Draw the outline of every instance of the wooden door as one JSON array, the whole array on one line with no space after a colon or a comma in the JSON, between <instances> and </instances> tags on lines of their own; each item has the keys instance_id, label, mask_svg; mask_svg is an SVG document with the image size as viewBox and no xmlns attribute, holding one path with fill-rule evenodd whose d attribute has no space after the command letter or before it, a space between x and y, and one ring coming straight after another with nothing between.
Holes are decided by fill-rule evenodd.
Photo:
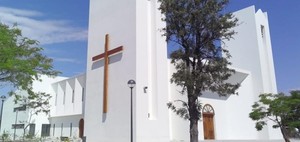
<instances>
[{"instance_id":1,"label":"wooden door","mask_svg":"<svg viewBox=\"0 0 300 142\"><path fill-rule=\"evenodd\" d=\"M207 139L215 139L214 126L214 114L215 114L214 110L212 106L208 104L207 104L205 105L204 105L202 110L203 120L203 125L204 137L205 141Z\"/></svg>"},{"instance_id":2,"label":"wooden door","mask_svg":"<svg viewBox=\"0 0 300 142\"><path fill-rule=\"evenodd\" d=\"M214 121L213 119L214 115L212 114L203 114L203 124L204 128L203 126L204 130L204 139L215 139L214 130Z\"/></svg>"},{"instance_id":3,"label":"wooden door","mask_svg":"<svg viewBox=\"0 0 300 142\"><path fill-rule=\"evenodd\" d=\"M82 138L83 138L84 134L84 119L80 119L79 124L79 137Z\"/></svg>"}]
</instances>

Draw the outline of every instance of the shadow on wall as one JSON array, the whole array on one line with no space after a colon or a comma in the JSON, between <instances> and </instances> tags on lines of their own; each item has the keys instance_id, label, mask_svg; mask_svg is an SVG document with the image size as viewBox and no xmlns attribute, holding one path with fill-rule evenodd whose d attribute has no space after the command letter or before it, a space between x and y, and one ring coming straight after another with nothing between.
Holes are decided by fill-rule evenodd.
<instances>
[{"instance_id":1,"label":"shadow on wall","mask_svg":"<svg viewBox=\"0 0 300 142\"><path fill-rule=\"evenodd\" d=\"M109 64L112 64L121 60L123 55L124 54L120 53L109 57ZM102 59L94 62L93 62L92 66L92 70L99 68L104 66L104 60Z\"/></svg>"}]
</instances>

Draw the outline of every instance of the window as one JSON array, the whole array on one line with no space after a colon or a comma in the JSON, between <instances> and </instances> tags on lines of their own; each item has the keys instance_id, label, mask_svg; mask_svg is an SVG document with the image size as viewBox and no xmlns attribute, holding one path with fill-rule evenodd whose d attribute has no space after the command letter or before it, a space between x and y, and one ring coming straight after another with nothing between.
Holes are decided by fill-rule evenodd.
<instances>
[{"instance_id":1,"label":"window","mask_svg":"<svg viewBox=\"0 0 300 142\"><path fill-rule=\"evenodd\" d=\"M66 92L64 92L63 100L63 104L65 104Z\"/></svg>"},{"instance_id":2,"label":"window","mask_svg":"<svg viewBox=\"0 0 300 142\"><path fill-rule=\"evenodd\" d=\"M261 27L261 35L263 39L265 35L265 28L262 24Z\"/></svg>"},{"instance_id":3,"label":"window","mask_svg":"<svg viewBox=\"0 0 300 142\"><path fill-rule=\"evenodd\" d=\"M84 93L85 89L83 87L82 89L82 101L84 101Z\"/></svg>"},{"instance_id":4,"label":"window","mask_svg":"<svg viewBox=\"0 0 300 142\"><path fill-rule=\"evenodd\" d=\"M72 103L74 103L74 99L75 95L74 88L72 91Z\"/></svg>"},{"instance_id":5,"label":"window","mask_svg":"<svg viewBox=\"0 0 300 142\"><path fill-rule=\"evenodd\" d=\"M56 107L57 103L58 98L57 100L57 98L58 96L56 92L55 104Z\"/></svg>"},{"instance_id":6,"label":"window","mask_svg":"<svg viewBox=\"0 0 300 142\"><path fill-rule=\"evenodd\" d=\"M55 124L53 124L53 137L55 134Z\"/></svg>"},{"instance_id":7,"label":"window","mask_svg":"<svg viewBox=\"0 0 300 142\"><path fill-rule=\"evenodd\" d=\"M12 129L23 129L24 128L24 124L12 124Z\"/></svg>"},{"instance_id":8,"label":"window","mask_svg":"<svg viewBox=\"0 0 300 142\"><path fill-rule=\"evenodd\" d=\"M13 112L20 111L25 111L26 109L26 105L22 105L24 106L16 107L13 109Z\"/></svg>"},{"instance_id":9,"label":"window","mask_svg":"<svg viewBox=\"0 0 300 142\"><path fill-rule=\"evenodd\" d=\"M63 123L61 123L61 136L63 136Z\"/></svg>"},{"instance_id":10,"label":"window","mask_svg":"<svg viewBox=\"0 0 300 142\"><path fill-rule=\"evenodd\" d=\"M72 137L72 123L70 123L70 137Z\"/></svg>"},{"instance_id":11,"label":"window","mask_svg":"<svg viewBox=\"0 0 300 142\"><path fill-rule=\"evenodd\" d=\"M41 136L43 137L50 136L50 132L51 124L42 124Z\"/></svg>"}]
</instances>

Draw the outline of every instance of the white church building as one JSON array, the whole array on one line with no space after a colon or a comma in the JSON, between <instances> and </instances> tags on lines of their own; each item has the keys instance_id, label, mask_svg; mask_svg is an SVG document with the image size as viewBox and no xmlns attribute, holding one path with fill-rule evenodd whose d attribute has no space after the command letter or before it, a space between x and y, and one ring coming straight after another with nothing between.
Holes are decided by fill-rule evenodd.
<instances>
[{"instance_id":1,"label":"white church building","mask_svg":"<svg viewBox=\"0 0 300 142\"><path fill-rule=\"evenodd\" d=\"M88 142L112 142L129 141L131 132L130 113L130 89L127 85L127 81L131 79L136 80L136 85L133 89L133 140L137 142L189 141L189 122L171 112L165 104L171 100L181 99L185 98L178 92L179 88L169 82L174 69L167 57L167 44L159 29L165 28L165 24L161 19L158 3L154 0L140 1L128 0L120 1L114 0L106 1L90 0L90 7L88 49L86 79L86 93L84 119L84 135ZM220 97L216 94L206 93L200 99L205 111L199 124L199 140L211 139L220 140L271 140L282 139L279 130L275 130L270 126L258 132L255 128L255 123L248 117L251 110L251 105L258 99L258 95L262 93L277 93L267 13L260 10L256 11L254 6L233 13L239 20L240 25L233 29L237 32L233 40L225 41L224 48L228 48L232 56L233 67L238 72L230 78L230 82L240 82L239 95L234 95L227 97ZM105 43L109 43L109 62L107 67L105 57ZM106 41L105 34L109 34L110 39ZM105 77L106 71L108 78Z\"/></svg>"},{"instance_id":2,"label":"white church building","mask_svg":"<svg viewBox=\"0 0 300 142\"><path fill-rule=\"evenodd\" d=\"M88 142L121 142L130 141L131 135L131 92L133 96L133 122L132 133L134 142L189 142L189 121L184 120L172 112L167 107L167 102L186 98L179 93L180 88L170 83L171 74L176 70L167 57L167 44L160 30L165 27L165 23L161 20L161 14L158 9L159 5L155 0L110 0L104 1L90 0L90 5L87 65L86 73L68 79L57 81L51 85L53 96L51 102L52 106L48 124L51 126L49 133L49 137L79 137ZM274 130L270 124L260 132L255 129L255 123L249 117L251 106L258 98L260 93L277 93L272 51L267 13L257 10L252 6L233 13L241 23L234 29L237 33L231 41L225 41L224 48L228 48L232 56L231 63L236 72L228 81L235 83L240 82L241 86L238 90L239 95L233 95L226 97L221 97L217 94L207 92L200 98L203 108L202 118L199 122L199 140L248 140L273 141L283 139L278 129ZM132 91L126 83L132 78L136 83Z\"/></svg>"}]
</instances>

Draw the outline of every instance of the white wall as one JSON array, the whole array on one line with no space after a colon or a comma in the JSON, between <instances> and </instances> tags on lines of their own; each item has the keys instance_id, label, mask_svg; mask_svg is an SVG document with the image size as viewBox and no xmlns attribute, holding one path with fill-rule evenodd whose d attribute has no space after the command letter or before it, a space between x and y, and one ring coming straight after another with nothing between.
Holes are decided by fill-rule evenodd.
<instances>
[{"instance_id":1,"label":"white wall","mask_svg":"<svg viewBox=\"0 0 300 142\"><path fill-rule=\"evenodd\" d=\"M226 98L220 97L216 94L206 93L200 98L202 105L208 104L212 105L215 111L214 123L215 129L215 136L216 140L247 140L260 139L264 140L269 139L280 139L280 134L268 128L263 129L263 131L257 132L255 128L255 122L249 118L249 114L251 111L251 105L257 100L260 93L277 93L274 71L273 62L267 16L260 11L255 12L255 7L252 6L233 13L239 20L239 25L234 29L237 33L232 40L224 42L233 58L229 60L233 63L233 67L237 69L237 73L247 74L246 79L242 81L238 96L234 95ZM188 141L189 137L189 122L183 120L171 112L171 131L172 129L171 139L177 141L181 140ZM177 92L181 90L172 84L170 90L170 100L179 99L186 100L185 96L183 97ZM262 23L265 27L266 43L264 47L260 30ZM202 121L199 121L199 139L203 141L203 126ZM171 64L170 69L171 72L176 69Z\"/></svg>"},{"instance_id":2,"label":"white wall","mask_svg":"<svg viewBox=\"0 0 300 142\"><path fill-rule=\"evenodd\" d=\"M83 119L83 115L67 115L69 116L51 117L50 120L51 124L50 133L50 137L55 138L60 138L61 136L66 137L75 138L79 138L79 121L82 117ZM72 128L71 126L72 124Z\"/></svg>"},{"instance_id":3,"label":"white wall","mask_svg":"<svg viewBox=\"0 0 300 142\"><path fill-rule=\"evenodd\" d=\"M8 97L6 101L4 102L3 111L3 118L1 126L1 132L2 134L4 130L8 131L11 135L11 137L13 137L14 129L12 129L12 124L15 124L16 112L13 112L13 108L21 106L19 104L15 104L14 101L14 97ZM17 119L17 124L26 123L28 124L28 122L36 124L35 128L35 132L39 137L41 134L41 130L42 124L49 124L48 115L41 113L37 115L32 115L31 121L30 118L30 110L25 110L27 111L22 111L18 112ZM42 82L38 81L34 81L33 84L33 91L38 92L43 92L47 93L52 94L52 89L50 84L61 80L66 78L62 77L50 78L48 77L43 75L41 76ZM17 129L16 131L16 135L18 136L22 136L23 134L23 129ZM17 91L18 94L22 96L27 96L28 94L24 91ZM29 126L28 129L26 130L29 130Z\"/></svg>"},{"instance_id":4,"label":"white wall","mask_svg":"<svg viewBox=\"0 0 300 142\"><path fill-rule=\"evenodd\" d=\"M251 6L235 13L239 20L240 24L235 30L237 33L234 40L226 43L229 48L230 52L233 57L231 60L234 66L247 70L252 73L253 79L253 93L254 101L258 101L258 95L262 93L277 93L277 89L276 82L273 59L271 42L270 35L269 26L267 13L263 13L260 9L255 13L255 7ZM279 139L280 137L278 130L274 130L270 125L258 133L258 139ZM261 26L265 27L264 28L264 35L262 36Z\"/></svg>"},{"instance_id":5,"label":"white wall","mask_svg":"<svg viewBox=\"0 0 300 142\"><path fill-rule=\"evenodd\" d=\"M176 91L180 89L172 84L168 84L170 76L174 69L173 67L168 68L169 64L167 60L166 44L159 30L166 25L160 21L161 15L157 9L158 5L155 0L142 1L130 0L119 1L115 0L103 1L91 0L90 7L88 50L86 85L86 96L84 113L85 123L85 134L87 137L87 141L126 141L130 139L130 90L127 86L127 82L130 78L136 80L136 85L133 91L134 117L134 141L153 141L186 140L189 138L187 121L183 121L168 110L166 106L168 99L174 99L181 96ZM206 93L201 99L203 104L211 104L215 110L215 123L216 139L269 139L268 128L258 133L254 128L254 122L249 119L248 115L251 109L251 105L266 88L270 88L276 91L276 83L273 74L264 79L265 72L274 70L271 65L264 69L265 63L271 63L270 49L264 50L267 53L262 53L259 41L257 20L254 7L250 7L234 13L239 19L241 25L234 29L238 32L234 40L226 42L232 56L233 67L239 69L233 80L238 80L242 81L242 87L239 89L240 95L223 98L219 98L218 95ZM125 51L110 57L108 84L108 113L102 113L103 91L103 60L92 61L92 57L104 52L104 42L105 34L110 34L110 49L123 45ZM199 121L199 138L203 140L203 127ZM268 87L265 80L273 85ZM241 126L243 126L243 131L239 131ZM267 59L263 56L268 53ZM242 79L238 79L244 76L246 78Z\"/></svg>"},{"instance_id":6,"label":"white wall","mask_svg":"<svg viewBox=\"0 0 300 142\"><path fill-rule=\"evenodd\" d=\"M9 132L7 133L11 134L11 138L13 138L14 130L13 128L12 130L12 124L15 124L16 116L16 112L13 112L13 110L15 107L19 107L19 105L14 103L14 97L8 97L5 101L3 105L3 109L1 125L1 133L2 135L4 131ZM27 121L28 119L28 110L26 111L22 111L18 112L17 119L17 124L20 124L20 121ZM18 138L18 136L22 136L23 134L23 129L16 129L16 138ZM17 91L18 94L23 95L27 95L27 93L23 91Z\"/></svg>"},{"instance_id":7,"label":"white wall","mask_svg":"<svg viewBox=\"0 0 300 142\"><path fill-rule=\"evenodd\" d=\"M130 137L130 90L127 85L127 81L130 79L136 80L136 35L136 0L101 0L103 1L95 0L91 0L90 3L89 28L87 66L86 90L85 113L85 133L87 141L108 141L113 142L118 141L127 141ZM108 78L108 113L104 114L102 110L103 108L102 104L103 100L103 67L104 63L103 60L96 61L92 61L92 57L104 52L104 48L105 34L109 34L110 38L109 49L112 49L122 45L124 49L122 53L114 55L110 58ZM135 87L134 89L133 95L136 96Z\"/></svg>"},{"instance_id":8,"label":"white wall","mask_svg":"<svg viewBox=\"0 0 300 142\"><path fill-rule=\"evenodd\" d=\"M61 136L73 138L78 138L79 136L79 131L78 127L79 123L79 120L83 118L83 110L85 91L84 92L85 84L85 80L86 76L85 74L81 74L81 75L76 76L56 82L52 84L53 94L52 103L53 107L52 107L49 120L50 120L51 128L50 133L50 137L55 138L60 138Z\"/></svg>"},{"instance_id":9,"label":"white wall","mask_svg":"<svg viewBox=\"0 0 300 142\"><path fill-rule=\"evenodd\" d=\"M83 104L83 99L84 95L83 88L85 88L85 74L81 74L81 75L76 76L53 83L52 86L53 93L51 101L52 108L50 114L51 117L56 117L61 116L74 115L83 114L83 108L82 110Z\"/></svg>"},{"instance_id":10,"label":"white wall","mask_svg":"<svg viewBox=\"0 0 300 142\"><path fill-rule=\"evenodd\" d=\"M130 140L130 90L127 86L127 80L134 79L137 83L133 91L134 117L134 141L165 141L169 139L168 112L166 107L167 99L167 88L168 84L167 71L167 52L165 40L158 31L165 24L160 21L161 14L157 9L157 5L155 0L148 1L126 0L120 1L116 0L104 1L91 0L90 5L90 11L89 32L87 74L87 94L85 112L86 131L87 141L125 141ZM104 46L104 38L105 34L110 34L110 49L118 46L123 45L124 51L120 54L115 55L110 58L109 70L108 109L108 113L102 114L103 90L103 60L92 62L90 58L103 52ZM147 92L144 92L144 87L148 87Z\"/></svg>"},{"instance_id":11,"label":"white wall","mask_svg":"<svg viewBox=\"0 0 300 142\"><path fill-rule=\"evenodd\" d=\"M162 35L161 29L165 27L165 23L161 21L162 15L158 9L159 5L156 0L150 0L146 1L137 1L136 11L137 19L137 31L136 64L137 64L136 71L136 80L137 84L136 97L136 137L138 142L164 142L169 140L169 114L166 105L168 101L168 87L169 81L168 74L167 45L165 39Z\"/></svg>"}]
</instances>

